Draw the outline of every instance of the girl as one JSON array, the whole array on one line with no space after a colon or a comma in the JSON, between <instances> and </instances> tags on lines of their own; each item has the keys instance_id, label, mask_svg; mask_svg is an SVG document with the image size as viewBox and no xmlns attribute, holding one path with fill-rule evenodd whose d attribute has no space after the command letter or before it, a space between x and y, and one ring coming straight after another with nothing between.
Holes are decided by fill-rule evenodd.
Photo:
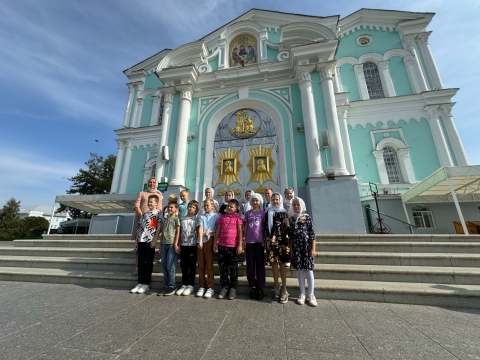
<instances>
[{"instance_id":1,"label":"girl","mask_svg":"<svg viewBox=\"0 0 480 360\"><path fill-rule=\"evenodd\" d=\"M224 195L224 202L220 207L219 211L219 215L223 215L226 214L227 204L228 206L228 201L235 199L234 192L231 190L226 190L225 194ZM238 210L237 208L237 212L238 214Z\"/></svg>"},{"instance_id":2,"label":"girl","mask_svg":"<svg viewBox=\"0 0 480 360\"><path fill-rule=\"evenodd\" d=\"M295 197L292 202L292 206L288 213L290 219L289 224L289 236L292 243L292 264L294 269L297 269L298 279L300 290L300 295L297 300L297 304L302 305L305 303L305 279L307 280L309 293L307 300L310 306L317 306L317 302L314 293L314 278L313 274L315 251L315 235L312 218L306 212L305 202L301 198Z\"/></svg>"},{"instance_id":3,"label":"girl","mask_svg":"<svg viewBox=\"0 0 480 360\"><path fill-rule=\"evenodd\" d=\"M289 211L291 207L293 198L294 198L294 192L293 188L289 187L284 190L285 199L283 201L283 206L286 211Z\"/></svg>"},{"instance_id":4,"label":"girl","mask_svg":"<svg viewBox=\"0 0 480 360\"><path fill-rule=\"evenodd\" d=\"M203 200L211 199L214 203L214 210L213 208L214 213L218 213L219 211L219 203L213 198L214 196L214 189L209 187L208 186L205 190L205 199ZM202 208L202 213L203 215L204 211Z\"/></svg>"},{"instance_id":5,"label":"girl","mask_svg":"<svg viewBox=\"0 0 480 360\"><path fill-rule=\"evenodd\" d=\"M286 288L286 264L290 259L290 252L289 241L287 236L288 222L288 215L286 211L282 206L283 198L279 193L274 193L271 198L272 205L268 210L265 220L265 234L267 251L267 255L272 266L274 282L274 297L282 303L288 303L288 294ZM281 294L278 281L278 267L280 267L280 274L282 282Z\"/></svg>"},{"instance_id":6,"label":"girl","mask_svg":"<svg viewBox=\"0 0 480 360\"><path fill-rule=\"evenodd\" d=\"M264 251L264 234L263 227L265 220L265 212L260 209L263 203L262 195L258 194L251 195L250 204L252 209L246 212L244 219L245 228L244 231L244 237L246 240L246 252L247 266L247 277L250 288L250 298L252 299L263 300L264 296L263 290L265 286L265 274Z\"/></svg>"}]
</instances>

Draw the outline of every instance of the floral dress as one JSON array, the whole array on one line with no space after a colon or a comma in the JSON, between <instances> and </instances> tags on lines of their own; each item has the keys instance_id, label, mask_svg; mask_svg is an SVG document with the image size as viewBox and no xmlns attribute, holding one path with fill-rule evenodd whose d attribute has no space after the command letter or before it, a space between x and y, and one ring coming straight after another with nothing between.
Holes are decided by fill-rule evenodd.
<instances>
[{"instance_id":1,"label":"floral dress","mask_svg":"<svg viewBox=\"0 0 480 360\"><path fill-rule=\"evenodd\" d=\"M272 230L273 231L269 232L268 223L268 214L265 218L265 237L267 241L267 260L271 263L277 262L278 263L285 263L290 262L290 251L288 235L288 225L285 224L284 219L288 218L287 212L275 212L273 216L273 221Z\"/></svg>"},{"instance_id":2,"label":"floral dress","mask_svg":"<svg viewBox=\"0 0 480 360\"><path fill-rule=\"evenodd\" d=\"M296 223L296 218L290 217L289 236L292 242L293 255L292 262L292 268L299 270L313 270L314 266L314 258L309 256L310 251L312 247L312 241L315 237L313 222L311 218L308 214L301 214Z\"/></svg>"}]
</instances>

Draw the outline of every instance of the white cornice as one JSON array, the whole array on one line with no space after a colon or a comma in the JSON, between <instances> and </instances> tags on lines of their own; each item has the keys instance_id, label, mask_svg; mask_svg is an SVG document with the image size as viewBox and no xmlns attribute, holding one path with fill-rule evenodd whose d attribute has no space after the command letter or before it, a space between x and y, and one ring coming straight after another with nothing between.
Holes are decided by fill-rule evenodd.
<instances>
[{"instance_id":1,"label":"white cornice","mask_svg":"<svg viewBox=\"0 0 480 360\"><path fill-rule=\"evenodd\" d=\"M139 63L124 71L124 74L131 79L130 76L139 71L143 71L146 73L148 73L156 69L156 68L158 64L164 56L165 56L172 50L168 49L164 49L158 53L146 59Z\"/></svg>"},{"instance_id":2,"label":"white cornice","mask_svg":"<svg viewBox=\"0 0 480 360\"><path fill-rule=\"evenodd\" d=\"M143 138L153 138L158 140L160 135L161 125L155 125L153 126L149 126L133 128L125 128L114 130L117 135L120 139L132 138L136 139Z\"/></svg>"}]
</instances>

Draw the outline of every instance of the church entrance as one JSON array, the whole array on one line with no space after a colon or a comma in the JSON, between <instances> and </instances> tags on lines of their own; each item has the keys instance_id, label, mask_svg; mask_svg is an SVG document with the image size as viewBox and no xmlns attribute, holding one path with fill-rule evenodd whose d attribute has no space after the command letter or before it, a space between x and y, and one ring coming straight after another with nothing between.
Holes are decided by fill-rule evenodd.
<instances>
[{"instance_id":1,"label":"church entrance","mask_svg":"<svg viewBox=\"0 0 480 360\"><path fill-rule=\"evenodd\" d=\"M279 177L278 154L277 135L274 123L267 113L259 109L251 108L243 108L230 113L222 119L216 131L214 143L214 157L213 182L217 199L221 203L226 190L233 190L235 198L242 203L246 201L242 195L249 188L263 196L265 189L270 188L275 192L279 191L280 181Z\"/></svg>"}]
</instances>

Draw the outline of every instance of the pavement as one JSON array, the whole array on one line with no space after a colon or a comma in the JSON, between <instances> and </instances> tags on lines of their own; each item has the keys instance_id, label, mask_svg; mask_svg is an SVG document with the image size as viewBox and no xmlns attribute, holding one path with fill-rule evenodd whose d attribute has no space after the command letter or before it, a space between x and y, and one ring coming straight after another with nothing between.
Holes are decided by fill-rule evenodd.
<instances>
[{"instance_id":1,"label":"pavement","mask_svg":"<svg viewBox=\"0 0 480 360\"><path fill-rule=\"evenodd\" d=\"M318 300L318 307L296 305L294 298L282 306L269 296L260 302L241 295L235 300L208 299L180 296L158 297L153 290L145 295L131 294L125 290L39 283L11 282L0 282L0 359L103 359L243 359L352 359L480 359L480 309L453 309L427 306L333 300Z\"/></svg>"}]
</instances>

